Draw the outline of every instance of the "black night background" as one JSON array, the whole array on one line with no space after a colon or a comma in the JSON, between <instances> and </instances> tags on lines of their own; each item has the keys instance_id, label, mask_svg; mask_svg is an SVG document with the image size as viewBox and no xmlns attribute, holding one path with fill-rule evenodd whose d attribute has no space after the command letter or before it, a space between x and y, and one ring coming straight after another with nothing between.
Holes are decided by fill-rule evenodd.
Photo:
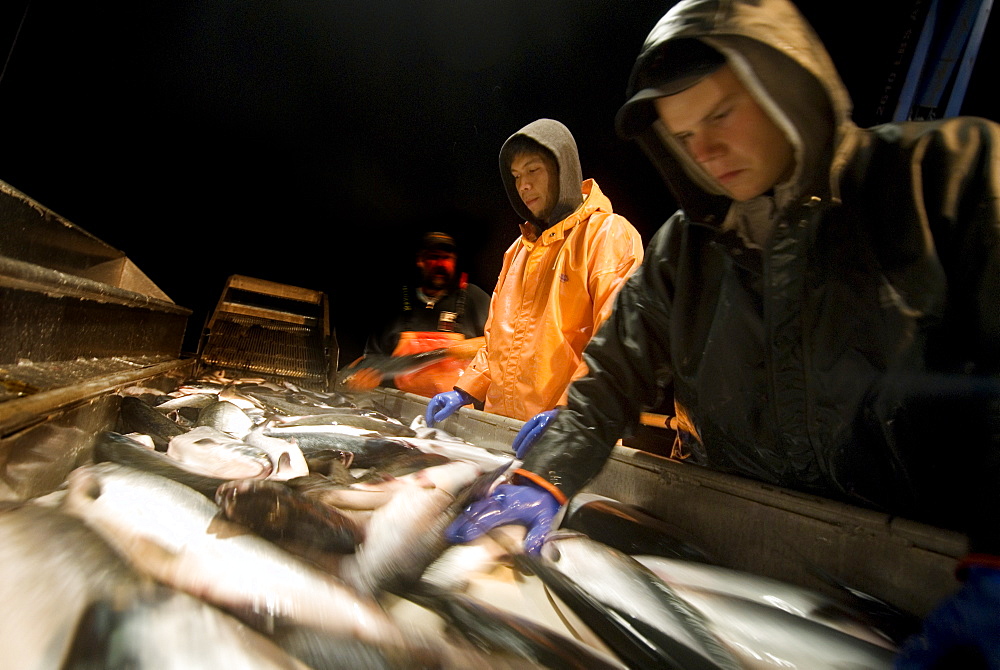
<instances>
[{"instance_id":1,"label":"black night background","mask_svg":"<svg viewBox=\"0 0 1000 670\"><path fill-rule=\"evenodd\" d=\"M0 11L0 179L121 251L177 303L192 310L187 347L192 347L229 274L242 274L328 292L344 364L359 353L368 329L412 267L415 242L424 230L450 231L460 243L460 262L472 282L492 291L503 252L518 234L518 221L502 190L496 157L504 139L526 123L543 116L562 120L577 136L585 177L593 177L647 241L674 208L670 196L638 148L617 138L612 125L634 57L653 23L674 3L667 0L416 0L144 0L9 0ZM817 2L802 0L799 5L824 40L854 99L856 121L865 126L875 121L885 85L906 75L894 61L919 0ZM998 119L991 81L997 63L996 16L992 17L961 112Z\"/></svg>"}]
</instances>

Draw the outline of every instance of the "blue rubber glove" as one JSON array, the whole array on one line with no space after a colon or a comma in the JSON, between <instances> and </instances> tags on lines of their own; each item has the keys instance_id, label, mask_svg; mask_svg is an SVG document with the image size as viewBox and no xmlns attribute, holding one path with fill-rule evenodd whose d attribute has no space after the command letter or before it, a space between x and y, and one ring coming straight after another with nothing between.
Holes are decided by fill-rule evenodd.
<instances>
[{"instance_id":1,"label":"blue rubber glove","mask_svg":"<svg viewBox=\"0 0 1000 670\"><path fill-rule=\"evenodd\" d=\"M537 414L524 424L514 439L512 446L516 458L523 459L526 454L558 413L558 409L544 411Z\"/></svg>"},{"instance_id":2,"label":"blue rubber glove","mask_svg":"<svg viewBox=\"0 0 1000 670\"><path fill-rule=\"evenodd\" d=\"M948 664L950 653L980 654L986 661L986 667L996 669L1000 667L1000 570L989 567L972 565L968 567L965 582L957 592L942 601L924 620L921 632L907 639L895 661L895 667L899 670L914 670L941 667L957 667L953 665L937 665L942 659Z\"/></svg>"},{"instance_id":3,"label":"blue rubber glove","mask_svg":"<svg viewBox=\"0 0 1000 670\"><path fill-rule=\"evenodd\" d=\"M446 540L453 543L462 543L474 540L496 527L509 524L522 524L528 529L523 545L529 554L538 555L551 528L553 519L560 508L560 504L552 494L533 484L504 484L496 487L491 495L472 504L445 531Z\"/></svg>"},{"instance_id":4,"label":"blue rubber glove","mask_svg":"<svg viewBox=\"0 0 1000 670\"><path fill-rule=\"evenodd\" d=\"M437 422L442 421L450 416L463 405L471 404L474 400L472 396L461 390L457 389L453 391L440 393L432 397L428 404L425 416L426 426L433 427Z\"/></svg>"}]
</instances>

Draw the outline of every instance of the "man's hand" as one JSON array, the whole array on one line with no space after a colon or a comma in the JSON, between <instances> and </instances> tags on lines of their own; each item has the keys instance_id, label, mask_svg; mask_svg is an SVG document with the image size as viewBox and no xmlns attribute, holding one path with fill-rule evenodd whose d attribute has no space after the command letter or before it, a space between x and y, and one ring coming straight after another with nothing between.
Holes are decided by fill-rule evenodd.
<instances>
[{"instance_id":1,"label":"man's hand","mask_svg":"<svg viewBox=\"0 0 1000 670\"><path fill-rule=\"evenodd\" d=\"M425 415L425 420L428 427L432 427L438 422L442 421L451 415L462 406L473 403L473 397L464 391L457 389L453 391L440 393L436 395L429 401Z\"/></svg>"},{"instance_id":2,"label":"man's hand","mask_svg":"<svg viewBox=\"0 0 1000 670\"><path fill-rule=\"evenodd\" d=\"M504 484L498 486L490 496L472 504L445 530L445 536L451 543L462 543L474 540L498 526L510 524L521 524L528 529L523 545L529 554L538 555L551 528L553 520L561 505L552 494L537 486L530 484Z\"/></svg>"},{"instance_id":3,"label":"man's hand","mask_svg":"<svg viewBox=\"0 0 1000 670\"><path fill-rule=\"evenodd\" d=\"M558 413L558 409L554 409L541 412L537 414L524 424L514 439L512 446L515 455L518 459L522 459L545 430Z\"/></svg>"}]
</instances>

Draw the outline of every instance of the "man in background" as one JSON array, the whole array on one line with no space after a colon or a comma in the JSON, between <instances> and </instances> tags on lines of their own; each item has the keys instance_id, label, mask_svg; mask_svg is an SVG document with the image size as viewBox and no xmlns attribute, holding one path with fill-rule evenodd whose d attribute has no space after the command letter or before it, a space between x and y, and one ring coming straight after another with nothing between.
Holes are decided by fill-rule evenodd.
<instances>
[{"instance_id":1,"label":"man in background","mask_svg":"<svg viewBox=\"0 0 1000 670\"><path fill-rule=\"evenodd\" d=\"M386 325L368 338L363 358L349 369L345 383L350 390L368 390L381 384L428 397L452 388L469 361L483 343L483 333L488 313L490 297L480 288L467 282L467 275L457 271L457 247L453 238L444 232L428 232L423 236L416 258L416 265L418 282L404 285L394 314ZM376 363L390 357L399 357L445 348L449 351L447 356L411 372L395 375L383 374Z\"/></svg>"}]
</instances>

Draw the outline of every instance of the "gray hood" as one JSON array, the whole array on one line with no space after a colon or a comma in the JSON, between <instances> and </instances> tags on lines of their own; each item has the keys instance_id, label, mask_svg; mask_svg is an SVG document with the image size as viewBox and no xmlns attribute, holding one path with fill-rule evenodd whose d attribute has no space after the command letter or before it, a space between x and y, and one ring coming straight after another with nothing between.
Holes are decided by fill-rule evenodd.
<instances>
[{"instance_id":1,"label":"gray hood","mask_svg":"<svg viewBox=\"0 0 1000 670\"><path fill-rule=\"evenodd\" d=\"M796 169L790 180L774 189L778 210L808 191L837 197L835 154L845 154L857 130L850 118L852 102L825 48L799 11L787 0L684 0L673 7L650 32L634 65L627 91L628 100L619 111L615 122L620 136L636 139L665 180L692 221L723 221L733 201L695 164L656 118L650 93L650 79L655 68L663 68L665 61L685 59L685 45L696 39L721 53L737 76L790 141L795 151Z\"/></svg>"},{"instance_id":2,"label":"gray hood","mask_svg":"<svg viewBox=\"0 0 1000 670\"><path fill-rule=\"evenodd\" d=\"M499 159L502 181L511 204L518 215L544 230L567 217L580 206L583 200L581 186L583 179L577 146L574 137L565 125L552 119L539 119L526 125L507 139L501 149ZM525 136L532 139L551 151L555 157L559 170L559 192L557 202L547 221L539 221L523 202L518 194L509 166L513 156L508 155L511 140L518 136Z\"/></svg>"}]
</instances>

